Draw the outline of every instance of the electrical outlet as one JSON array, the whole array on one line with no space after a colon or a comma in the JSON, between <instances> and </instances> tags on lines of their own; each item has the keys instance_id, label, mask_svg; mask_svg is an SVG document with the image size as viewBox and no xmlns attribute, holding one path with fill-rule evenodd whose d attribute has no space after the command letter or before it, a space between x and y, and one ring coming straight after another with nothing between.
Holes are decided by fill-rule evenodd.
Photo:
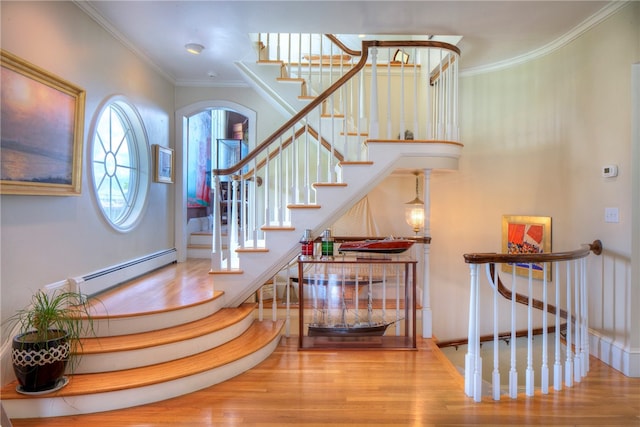
<instances>
[{"instance_id":1,"label":"electrical outlet","mask_svg":"<svg viewBox=\"0 0 640 427\"><path fill-rule=\"evenodd\" d=\"M618 208L605 208L605 222L610 223L618 223L619 221L619 213Z\"/></svg>"}]
</instances>

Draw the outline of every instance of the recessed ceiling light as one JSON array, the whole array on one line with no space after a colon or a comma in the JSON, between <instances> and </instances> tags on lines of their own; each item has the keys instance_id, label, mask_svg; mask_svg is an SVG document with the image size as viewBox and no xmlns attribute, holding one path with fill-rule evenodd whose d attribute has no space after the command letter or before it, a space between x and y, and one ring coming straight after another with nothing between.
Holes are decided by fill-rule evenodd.
<instances>
[{"instance_id":1,"label":"recessed ceiling light","mask_svg":"<svg viewBox=\"0 0 640 427\"><path fill-rule=\"evenodd\" d=\"M185 45L186 50L190 53L196 55L200 54L205 47L203 45L195 43L190 43Z\"/></svg>"}]
</instances>

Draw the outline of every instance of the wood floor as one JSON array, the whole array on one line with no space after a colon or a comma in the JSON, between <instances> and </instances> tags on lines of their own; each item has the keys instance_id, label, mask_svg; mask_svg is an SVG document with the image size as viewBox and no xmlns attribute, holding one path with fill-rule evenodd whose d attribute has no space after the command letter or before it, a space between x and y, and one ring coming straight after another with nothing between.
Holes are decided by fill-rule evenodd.
<instances>
[{"instance_id":1,"label":"wood floor","mask_svg":"<svg viewBox=\"0 0 640 427\"><path fill-rule=\"evenodd\" d=\"M191 394L157 403L128 409L87 415L44 419L13 419L13 426L237 426L277 426L288 425L305 426L350 425L424 426L435 425L489 425L640 426L640 379L631 379L592 358L590 371L586 379L572 388L528 398L523 395L514 401L506 397L498 403L488 399L478 404L465 396L462 377L440 352L431 340L418 339L418 351L298 351L296 336L282 339L276 351L257 367L228 381ZM192 302L193 295L179 297L181 292L193 293L197 289L208 289L206 283L212 279L179 278L202 270L186 263L158 273L171 277L183 291L171 291L172 297L163 298L168 306L184 300ZM153 294L166 294L155 287L149 288L144 279L140 279L137 286ZM101 299L106 306L114 296L106 295ZM128 301L136 294L136 286L132 285ZM131 306L141 308L139 300ZM162 304L155 302L154 311Z\"/></svg>"}]
</instances>

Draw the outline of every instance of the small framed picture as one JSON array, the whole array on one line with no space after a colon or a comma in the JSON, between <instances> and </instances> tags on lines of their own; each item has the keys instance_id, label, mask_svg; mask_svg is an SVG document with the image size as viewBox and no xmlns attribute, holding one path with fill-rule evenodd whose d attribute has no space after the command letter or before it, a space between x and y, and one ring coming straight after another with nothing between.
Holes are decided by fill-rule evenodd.
<instances>
[{"instance_id":1,"label":"small framed picture","mask_svg":"<svg viewBox=\"0 0 640 427\"><path fill-rule=\"evenodd\" d=\"M154 145L154 181L161 183L174 183L174 163L175 165L174 156L174 149L163 147L159 145Z\"/></svg>"},{"instance_id":2,"label":"small framed picture","mask_svg":"<svg viewBox=\"0 0 640 427\"><path fill-rule=\"evenodd\" d=\"M551 252L551 217L527 216L513 215L504 215L502 221L502 251L506 254L538 254ZM515 268L517 275L528 276L528 264L516 264L503 264L502 269L505 272L511 272ZM543 264L532 264L534 278L539 279L543 278ZM551 281L551 269L546 270L548 275L547 279Z\"/></svg>"}]
</instances>

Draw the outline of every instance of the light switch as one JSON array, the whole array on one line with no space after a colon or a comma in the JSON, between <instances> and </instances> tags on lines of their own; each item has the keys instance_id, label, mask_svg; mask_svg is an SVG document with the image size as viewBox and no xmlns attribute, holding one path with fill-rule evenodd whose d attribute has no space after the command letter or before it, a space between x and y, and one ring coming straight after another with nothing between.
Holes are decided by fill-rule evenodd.
<instances>
[{"instance_id":1,"label":"light switch","mask_svg":"<svg viewBox=\"0 0 640 427\"><path fill-rule=\"evenodd\" d=\"M619 213L618 208L605 208L605 222L610 223L618 223L619 221Z\"/></svg>"}]
</instances>

